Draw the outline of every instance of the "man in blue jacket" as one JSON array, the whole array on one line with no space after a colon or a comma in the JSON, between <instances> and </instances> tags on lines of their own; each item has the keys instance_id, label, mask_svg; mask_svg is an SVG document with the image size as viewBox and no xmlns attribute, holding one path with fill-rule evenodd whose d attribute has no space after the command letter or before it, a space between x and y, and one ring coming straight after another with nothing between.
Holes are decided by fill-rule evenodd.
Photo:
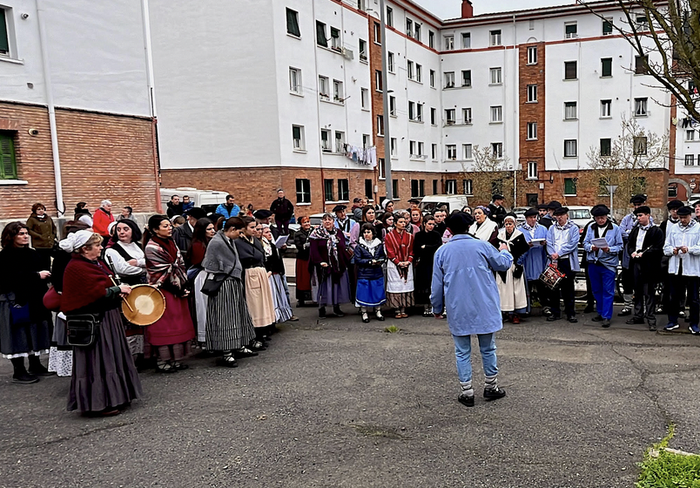
<instances>
[{"instance_id":1,"label":"man in blue jacket","mask_svg":"<svg viewBox=\"0 0 700 488\"><path fill-rule=\"evenodd\" d=\"M503 242L499 252L489 243L465 234L474 221L467 213L456 213L447 218L446 226L453 236L450 241L438 249L434 257L431 302L435 318L441 319L443 311L447 312L449 328L454 340L457 370L461 388L458 401L468 407L474 406L474 390L472 386L471 336L477 334L485 377L484 400L491 401L504 397L507 393L497 385L497 365L495 332L502 329L499 294L495 279L494 271L507 271L511 266L514 259Z\"/></svg>"},{"instance_id":2,"label":"man in blue jacket","mask_svg":"<svg viewBox=\"0 0 700 488\"><path fill-rule=\"evenodd\" d=\"M239 216L240 211L240 207L234 203L235 199L233 195L229 194L225 198L226 203L219 204L216 209L215 213L223 216L227 220L230 218Z\"/></svg>"},{"instance_id":3,"label":"man in blue jacket","mask_svg":"<svg viewBox=\"0 0 700 488\"><path fill-rule=\"evenodd\" d=\"M564 276L559 288L553 290L550 298L551 314L546 321L554 321L561 318L560 291L563 298L567 320L571 323L576 323L574 303L574 280L576 272L580 270L577 251L579 240L579 227L573 222L568 219L568 207L557 207L553 213L555 222L548 230L546 244L550 262L555 265Z\"/></svg>"}]
</instances>

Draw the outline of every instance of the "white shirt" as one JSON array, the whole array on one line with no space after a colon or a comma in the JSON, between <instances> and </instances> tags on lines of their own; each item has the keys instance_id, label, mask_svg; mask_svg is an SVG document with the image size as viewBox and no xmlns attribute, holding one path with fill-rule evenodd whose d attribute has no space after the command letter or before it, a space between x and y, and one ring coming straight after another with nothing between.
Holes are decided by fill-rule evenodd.
<instances>
[{"instance_id":1,"label":"white shirt","mask_svg":"<svg viewBox=\"0 0 700 488\"><path fill-rule=\"evenodd\" d=\"M643 227L639 226L639 231L636 242L636 251L642 251L643 249L643 244L647 231L649 227Z\"/></svg>"},{"instance_id":2,"label":"white shirt","mask_svg":"<svg viewBox=\"0 0 700 488\"><path fill-rule=\"evenodd\" d=\"M132 257L137 260L137 265L135 266L130 265L117 251L112 248L107 249L105 252L105 256L111 257L116 273L120 275L126 275L130 276L139 275L145 272L145 265L146 265L144 252L139 247L136 243L131 243L127 244L119 242L114 245L120 245Z\"/></svg>"}]
</instances>

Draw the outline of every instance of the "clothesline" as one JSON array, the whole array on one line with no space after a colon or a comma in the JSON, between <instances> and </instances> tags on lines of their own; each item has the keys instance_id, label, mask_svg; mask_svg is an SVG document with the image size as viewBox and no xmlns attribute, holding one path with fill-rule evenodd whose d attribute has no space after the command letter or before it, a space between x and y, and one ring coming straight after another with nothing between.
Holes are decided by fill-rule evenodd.
<instances>
[{"instance_id":1,"label":"clothesline","mask_svg":"<svg viewBox=\"0 0 700 488\"><path fill-rule=\"evenodd\" d=\"M377 165L377 160L376 147L374 146L366 148L345 144L345 153L347 158L359 164L367 165L374 169Z\"/></svg>"}]
</instances>

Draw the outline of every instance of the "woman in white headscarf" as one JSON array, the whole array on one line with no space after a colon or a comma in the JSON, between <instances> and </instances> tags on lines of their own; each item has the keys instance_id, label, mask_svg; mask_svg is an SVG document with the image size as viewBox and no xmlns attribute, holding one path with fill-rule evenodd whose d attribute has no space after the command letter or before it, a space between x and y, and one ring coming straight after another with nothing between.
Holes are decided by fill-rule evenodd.
<instances>
[{"instance_id":1,"label":"woman in white headscarf","mask_svg":"<svg viewBox=\"0 0 700 488\"><path fill-rule=\"evenodd\" d=\"M488 218L490 212L488 208L483 206L479 206L474 209L473 214L475 221L469 229L469 233L480 240L492 243L498 249L498 228L495 222Z\"/></svg>"},{"instance_id":2,"label":"woman in white headscarf","mask_svg":"<svg viewBox=\"0 0 700 488\"><path fill-rule=\"evenodd\" d=\"M508 246L508 250L513 256L513 263L507 271L498 272L496 279L500 297L501 311L508 314L513 324L520 324L520 313L527 313L528 301L523 267L519 259L529 250L529 246L522 232L516 228L517 223L515 215L509 214L504 217L504 227L499 231L498 236L499 241L504 243Z\"/></svg>"}]
</instances>

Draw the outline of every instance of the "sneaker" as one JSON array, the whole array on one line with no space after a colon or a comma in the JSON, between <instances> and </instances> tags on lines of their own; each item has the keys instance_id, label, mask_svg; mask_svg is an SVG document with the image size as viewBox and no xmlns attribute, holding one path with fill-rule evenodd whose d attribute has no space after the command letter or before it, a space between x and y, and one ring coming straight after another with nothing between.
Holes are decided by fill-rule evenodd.
<instances>
[{"instance_id":1,"label":"sneaker","mask_svg":"<svg viewBox=\"0 0 700 488\"><path fill-rule=\"evenodd\" d=\"M636 325L645 323L643 318L640 318L634 317L625 321L626 324L630 324L630 325L634 324Z\"/></svg>"},{"instance_id":2,"label":"sneaker","mask_svg":"<svg viewBox=\"0 0 700 488\"><path fill-rule=\"evenodd\" d=\"M605 320L601 315L597 315L591 319L594 322L603 322Z\"/></svg>"},{"instance_id":3,"label":"sneaker","mask_svg":"<svg viewBox=\"0 0 700 488\"><path fill-rule=\"evenodd\" d=\"M24 384L32 384L38 382L39 378L33 375L26 372L13 375L12 381L13 383Z\"/></svg>"},{"instance_id":4,"label":"sneaker","mask_svg":"<svg viewBox=\"0 0 700 488\"><path fill-rule=\"evenodd\" d=\"M692 335L700 335L700 327L699 329L698 325L691 325L690 324L689 329Z\"/></svg>"},{"instance_id":5,"label":"sneaker","mask_svg":"<svg viewBox=\"0 0 700 488\"><path fill-rule=\"evenodd\" d=\"M574 316L569 316L567 319L569 323L577 323L578 321L576 317Z\"/></svg>"},{"instance_id":6,"label":"sneaker","mask_svg":"<svg viewBox=\"0 0 700 488\"><path fill-rule=\"evenodd\" d=\"M672 323L668 323L664 328L665 331L671 331L675 330L679 328L679 324L671 322Z\"/></svg>"},{"instance_id":7,"label":"sneaker","mask_svg":"<svg viewBox=\"0 0 700 488\"><path fill-rule=\"evenodd\" d=\"M474 395L470 396L460 394L458 397L458 401L467 407L473 407L475 403L475 399Z\"/></svg>"},{"instance_id":8,"label":"sneaker","mask_svg":"<svg viewBox=\"0 0 700 488\"><path fill-rule=\"evenodd\" d=\"M657 331L657 327L656 323L650 323L648 326L649 331Z\"/></svg>"},{"instance_id":9,"label":"sneaker","mask_svg":"<svg viewBox=\"0 0 700 488\"><path fill-rule=\"evenodd\" d=\"M632 314L632 309L628 307L624 307L618 314L618 316L627 316Z\"/></svg>"},{"instance_id":10,"label":"sneaker","mask_svg":"<svg viewBox=\"0 0 700 488\"><path fill-rule=\"evenodd\" d=\"M542 311L542 315L546 316L550 316L552 313L550 307L543 307Z\"/></svg>"},{"instance_id":11,"label":"sneaker","mask_svg":"<svg viewBox=\"0 0 700 488\"><path fill-rule=\"evenodd\" d=\"M496 400L502 398L506 396L506 391L498 387L490 389L484 389L484 399L487 401L491 401Z\"/></svg>"},{"instance_id":12,"label":"sneaker","mask_svg":"<svg viewBox=\"0 0 700 488\"><path fill-rule=\"evenodd\" d=\"M552 322L553 321L560 320L561 318L561 316L551 314L547 317L546 321Z\"/></svg>"},{"instance_id":13,"label":"sneaker","mask_svg":"<svg viewBox=\"0 0 700 488\"><path fill-rule=\"evenodd\" d=\"M684 310L680 310L682 311L679 311L678 316L681 318L685 318L686 316L686 314Z\"/></svg>"}]
</instances>

